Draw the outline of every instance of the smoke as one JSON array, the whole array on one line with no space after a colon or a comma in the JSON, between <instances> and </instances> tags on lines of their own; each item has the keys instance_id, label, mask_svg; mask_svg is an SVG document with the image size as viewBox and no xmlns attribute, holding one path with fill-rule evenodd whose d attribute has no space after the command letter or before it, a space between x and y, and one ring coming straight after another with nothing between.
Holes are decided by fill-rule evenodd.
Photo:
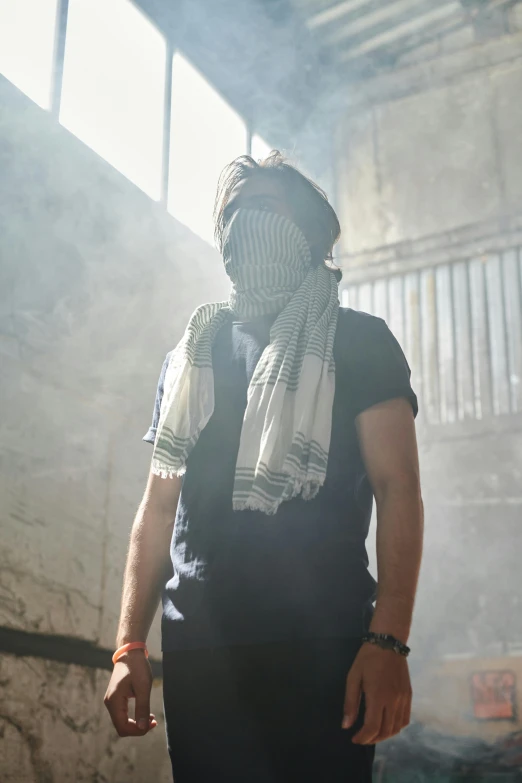
<instances>
[{"instance_id":1,"label":"smoke","mask_svg":"<svg viewBox=\"0 0 522 783\"><path fill-rule=\"evenodd\" d=\"M512 733L492 743L472 737L457 737L431 730L427 727L414 722L397 737L379 746L376 762L376 779L381 783L407 783L415 781L419 783L430 783L434 780L451 781L462 783L490 783L494 780L505 781L519 781L522 762L522 731Z\"/></svg>"},{"instance_id":2,"label":"smoke","mask_svg":"<svg viewBox=\"0 0 522 783\"><path fill-rule=\"evenodd\" d=\"M522 78L521 3L481 2L445 3L449 15L415 27L412 8L427 3L325 2L218 2L137 2L166 36L271 146L284 150L329 192L341 219L345 240L341 254L347 286L400 278L402 289L419 293L419 361L414 383L421 405L418 430L426 519L426 545L411 642L411 668L415 693L413 726L379 749L378 782L436 780L515 780L521 763L520 732L522 665L521 534L522 394L521 111ZM8 568L27 550L27 570L43 580L45 562L59 564L61 580L75 583L75 609L59 606L48 629L28 583L3 607L9 624L107 640L116 618L120 583L99 573L103 555L97 523L112 509L113 538L127 531L145 459L130 447L121 449L117 464L107 462L115 432L125 431L126 445L146 430L161 362L197 303L224 297L226 288L216 254L46 114L2 80L0 246L2 266L1 347L8 366L4 394L16 425L2 434L9 457L5 483ZM475 671L516 672L512 716L477 719L470 680ZM24 502L50 523L43 559L16 520L20 477L31 472L55 481L23 487ZM86 553L84 563L63 563L60 539L70 527ZM389 312L411 313L406 293L397 306L386 287ZM430 273L436 297L422 304L423 280ZM464 262L467 287L456 286L455 263ZM396 18L378 16L391 4L407 9ZM409 360L414 352L406 329L401 338ZM474 260L480 286L473 287L468 261ZM338 14L325 23L318 15L335 8ZM349 51L365 46L365 54L353 59ZM441 286L441 269L447 270L448 288ZM377 14L374 24L362 20L369 12ZM490 713L506 704L492 700ZM79 486L87 465L88 486Z\"/></svg>"}]
</instances>

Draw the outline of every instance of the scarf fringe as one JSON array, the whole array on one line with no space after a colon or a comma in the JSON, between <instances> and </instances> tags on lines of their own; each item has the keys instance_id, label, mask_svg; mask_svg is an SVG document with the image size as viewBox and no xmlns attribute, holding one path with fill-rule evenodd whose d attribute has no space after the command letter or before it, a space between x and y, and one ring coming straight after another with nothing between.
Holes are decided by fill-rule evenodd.
<instances>
[{"instance_id":1,"label":"scarf fringe","mask_svg":"<svg viewBox=\"0 0 522 783\"><path fill-rule=\"evenodd\" d=\"M293 477L289 476L293 482L291 488L290 494L283 497L279 497L270 503L263 499L255 496L251 496L246 500L240 500L233 499L233 511L244 511L249 510L262 512L268 515L275 515L283 502L290 500L300 495L306 501L313 499L318 493L324 482L324 477L309 479L304 479L298 476Z\"/></svg>"},{"instance_id":2,"label":"scarf fringe","mask_svg":"<svg viewBox=\"0 0 522 783\"><path fill-rule=\"evenodd\" d=\"M172 466L166 466L153 459L151 465L151 470L153 474L158 476L164 479L171 479L176 477L179 478L183 477L186 472L186 465L181 465L183 466L177 468Z\"/></svg>"}]
</instances>

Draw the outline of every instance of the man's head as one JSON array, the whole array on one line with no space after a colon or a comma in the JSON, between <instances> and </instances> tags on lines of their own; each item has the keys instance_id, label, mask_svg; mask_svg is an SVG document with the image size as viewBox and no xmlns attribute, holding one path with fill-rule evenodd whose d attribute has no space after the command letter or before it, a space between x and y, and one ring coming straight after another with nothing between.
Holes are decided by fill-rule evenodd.
<instances>
[{"instance_id":1,"label":"man's head","mask_svg":"<svg viewBox=\"0 0 522 783\"><path fill-rule=\"evenodd\" d=\"M332 249L340 234L340 227L338 219L324 192L319 187L286 161L278 151L273 151L265 160L259 163L249 156L240 156L225 168L219 180L214 212L216 243L222 251L223 233L229 220L239 207L266 210L279 213L290 219L301 229L309 244L314 266L332 259Z\"/></svg>"}]
</instances>

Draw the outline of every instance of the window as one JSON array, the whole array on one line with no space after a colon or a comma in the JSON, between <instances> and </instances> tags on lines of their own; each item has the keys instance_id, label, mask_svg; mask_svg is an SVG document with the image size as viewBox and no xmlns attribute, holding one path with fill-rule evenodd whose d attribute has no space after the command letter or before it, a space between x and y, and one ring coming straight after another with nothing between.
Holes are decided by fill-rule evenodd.
<instances>
[{"instance_id":1,"label":"window","mask_svg":"<svg viewBox=\"0 0 522 783\"><path fill-rule=\"evenodd\" d=\"M173 59L170 155L168 209L175 217L208 242L213 242L213 226L212 213L218 178L224 166L238 156L246 153L247 141L245 124L239 116L194 67L181 54L177 53Z\"/></svg>"},{"instance_id":2,"label":"window","mask_svg":"<svg viewBox=\"0 0 522 783\"><path fill-rule=\"evenodd\" d=\"M69 9L60 118L63 125L154 199L159 199L161 195L166 47L164 37L130 0L69 0Z\"/></svg>"},{"instance_id":3,"label":"window","mask_svg":"<svg viewBox=\"0 0 522 783\"><path fill-rule=\"evenodd\" d=\"M40 106L46 109L50 108L57 6L57 0L0 0L0 73Z\"/></svg>"},{"instance_id":4,"label":"window","mask_svg":"<svg viewBox=\"0 0 522 783\"><path fill-rule=\"evenodd\" d=\"M251 151L251 155L256 161L264 159L268 156L272 149L263 138L256 134L252 136Z\"/></svg>"}]
</instances>

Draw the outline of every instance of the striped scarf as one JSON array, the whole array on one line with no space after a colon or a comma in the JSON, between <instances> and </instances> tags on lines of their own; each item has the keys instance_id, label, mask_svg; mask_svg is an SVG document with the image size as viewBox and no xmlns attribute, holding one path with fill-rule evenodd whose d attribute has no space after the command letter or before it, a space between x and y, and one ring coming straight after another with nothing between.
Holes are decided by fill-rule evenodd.
<instances>
[{"instance_id":1,"label":"striped scarf","mask_svg":"<svg viewBox=\"0 0 522 783\"><path fill-rule=\"evenodd\" d=\"M184 475L187 458L214 410L214 387L212 348L216 334L231 315L247 320L265 315L276 315L270 334L270 341L259 360L250 382L238 453L232 502L234 510L257 509L269 514L275 513L282 502L300 494L305 500L314 497L325 480L330 441L335 378L333 347L338 315L338 290L335 276L322 265L312 266L309 246L300 229L288 219L275 213L239 208L227 225L223 245L224 265L233 285L229 301L202 305L195 311L179 344L172 353L165 379L164 392L151 470L164 478Z\"/></svg>"}]
</instances>

